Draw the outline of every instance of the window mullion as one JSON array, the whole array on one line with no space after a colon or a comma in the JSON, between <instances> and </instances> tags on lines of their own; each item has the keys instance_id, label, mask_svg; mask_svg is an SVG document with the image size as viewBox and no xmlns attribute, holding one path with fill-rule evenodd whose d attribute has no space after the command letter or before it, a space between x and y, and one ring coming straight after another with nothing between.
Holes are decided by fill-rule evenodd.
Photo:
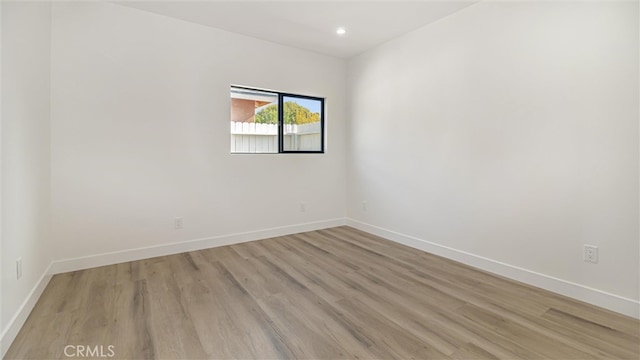
<instances>
[{"instance_id":1,"label":"window mullion","mask_svg":"<svg viewBox=\"0 0 640 360\"><path fill-rule=\"evenodd\" d=\"M282 93L279 93L278 96L278 145L279 147L278 152L283 154L284 150L284 119L283 121L284 115L284 108L283 99L284 97Z\"/></svg>"}]
</instances>

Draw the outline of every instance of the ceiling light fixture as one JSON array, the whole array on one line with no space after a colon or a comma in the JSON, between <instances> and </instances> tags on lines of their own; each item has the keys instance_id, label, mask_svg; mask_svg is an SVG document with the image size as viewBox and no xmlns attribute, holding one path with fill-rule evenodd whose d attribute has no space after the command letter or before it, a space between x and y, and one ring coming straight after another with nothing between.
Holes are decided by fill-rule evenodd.
<instances>
[{"instance_id":1,"label":"ceiling light fixture","mask_svg":"<svg viewBox=\"0 0 640 360\"><path fill-rule=\"evenodd\" d=\"M336 34L339 36L344 36L346 33L346 29L343 27L338 27L336 30Z\"/></svg>"}]
</instances>

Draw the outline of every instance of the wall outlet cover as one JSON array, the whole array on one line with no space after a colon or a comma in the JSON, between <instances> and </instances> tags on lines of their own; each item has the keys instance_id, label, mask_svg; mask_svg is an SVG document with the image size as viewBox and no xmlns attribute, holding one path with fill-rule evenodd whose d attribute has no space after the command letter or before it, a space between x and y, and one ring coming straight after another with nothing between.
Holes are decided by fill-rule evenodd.
<instances>
[{"instance_id":1,"label":"wall outlet cover","mask_svg":"<svg viewBox=\"0 0 640 360\"><path fill-rule=\"evenodd\" d=\"M596 246L590 245L586 245L585 243L584 248L583 260L586 262L594 263L598 263L598 247Z\"/></svg>"},{"instance_id":2,"label":"wall outlet cover","mask_svg":"<svg viewBox=\"0 0 640 360\"><path fill-rule=\"evenodd\" d=\"M174 221L174 226L176 230L183 229L184 227L184 219L181 217L176 217Z\"/></svg>"},{"instance_id":3,"label":"wall outlet cover","mask_svg":"<svg viewBox=\"0 0 640 360\"><path fill-rule=\"evenodd\" d=\"M18 258L16 261L16 277L18 281L22 276L22 258Z\"/></svg>"}]
</instances>

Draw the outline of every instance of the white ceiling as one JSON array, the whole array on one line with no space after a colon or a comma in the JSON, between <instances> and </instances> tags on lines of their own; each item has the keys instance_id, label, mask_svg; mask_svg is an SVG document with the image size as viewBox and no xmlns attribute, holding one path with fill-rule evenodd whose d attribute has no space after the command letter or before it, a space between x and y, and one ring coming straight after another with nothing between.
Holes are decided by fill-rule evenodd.
<instances>
[{"instance_id":1,"label":"white ceiling","mask_svg":"<svg viewBox=\"0 0 640 360\"><path fill-rule=\"evenodd\" d=\"M455 0L439 1L260 1L143 1L116 1L119 4L196 23L294 47L343 58L349 58L400 35L435 21L468 6L477 1L461 1ZM347 34L342 37L336 36L335 29L340 26L347 28Z\"/></svg>"}]
</instances>

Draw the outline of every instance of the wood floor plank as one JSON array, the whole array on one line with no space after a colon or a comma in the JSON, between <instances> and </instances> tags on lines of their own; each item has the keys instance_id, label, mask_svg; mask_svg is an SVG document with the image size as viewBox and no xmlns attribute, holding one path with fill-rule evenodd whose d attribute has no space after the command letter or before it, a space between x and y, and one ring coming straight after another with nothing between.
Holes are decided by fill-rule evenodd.
<instances>
[{"instance_id":1,"label":"wood floor plank","mask_svg":"<svg viewBox=\"0 0 640 360\"><path fill-rule=\"evenodd\" d=\"M456 310L459 314L483 327L485 331L492 332L505 338L508 338L524 348L543 357L548 357L562 359L593 359L592 355L579 349L570 347L545 333L534 331L515 322L509 321L503 317L472 305L468 305Z\"/></svg>"},{"instance_id":2,"label":"wood floor plank","mask_svg":"<svg viewBox=\"0 0 640 360\"><path fill-rule=\"evenodd\" d=\"M471 359L478 359L495 360L500 359L489 352L478 346L473 343L468 343L461 347L453 354L452 354L451 358L456 359L462 360Z\"/></svg>"},{"instance_id":3,"label":"wood floor plank","mask_svg":"<svg viewBox=\"0 0 640 360\"><path fill-rule=\"evenodd\" d=\"M201 341L209 358L255 358L260 357L273 358L294 356L287 344L280 339L281 334L273 329L266 314L259 307L257 303L253 298L248 296L245 289L223 264L217 261L216 257L208 257L202 252L192 254L193 262L200 271L195 277L193 272L185 272L182 281L187 287L181 294L185 298ZM230 338L245 338L243 342L226 341Z\"/></svg>"},{"instance_id":4,"label":"wood floor plank","mask_svg":"<svg viewBox=\"0 0 640 360\"><path fill-rule=\"evenodd\" d=\"M366 332L372 340L371 347L382 354L383 358L406 359L442 359L447 357L444 353L410 333L409 333L393 322L385 321L385 317L377 316L377 313L363 303L354 298L340 300L338 303L345 312L345 316L355 323ZM384 332L378 331L384 328Z\"/></svg>"},{"instance_id":5,"label":"wood floor plank","mask_svg":"<svg viewBox=\"0 0 640 360\"><path fill-rule=\"evenodd\" d=\"M116 359L410 359L640 359L640 321L517 282L343 226L334 228L60 274L52 278L4 359L65 359L65 345L113 347Z\"/></svg>"},{"instance_id":6,"label":"wood floor plank","mask_svg":"<svg viewBox=\"0 0 640 360\"><path fill-rule=\"evenodd\" d=\"M283 328L305 331L311 335L306 337L315 339L313 343L323 342L328 338L341 339L338 341L330 342L322 346L326 351L331 350L327 355L334 358L349 357L371 357L371 354L360 350L369 346L371 341L342 316L332 304L312 291L309 287L298 280L291 274L283 270L280 265L264 256L259 256L253 264L256 271L266 274L272 274L271 281L280 283L283 287L283 291L275 295L263 300L265 304L269 304L268 308L273 314L272 319L277 322L285 318L289 319L288 325L282 325ZM295 299L295 306L285 307L281 306L286 298L287 303L293 305L290 299ZM290 317L293 312L297 312L298 316ZM298 337L296 333L291 333L291 337Z\"/></svg>"}]
</instances>

